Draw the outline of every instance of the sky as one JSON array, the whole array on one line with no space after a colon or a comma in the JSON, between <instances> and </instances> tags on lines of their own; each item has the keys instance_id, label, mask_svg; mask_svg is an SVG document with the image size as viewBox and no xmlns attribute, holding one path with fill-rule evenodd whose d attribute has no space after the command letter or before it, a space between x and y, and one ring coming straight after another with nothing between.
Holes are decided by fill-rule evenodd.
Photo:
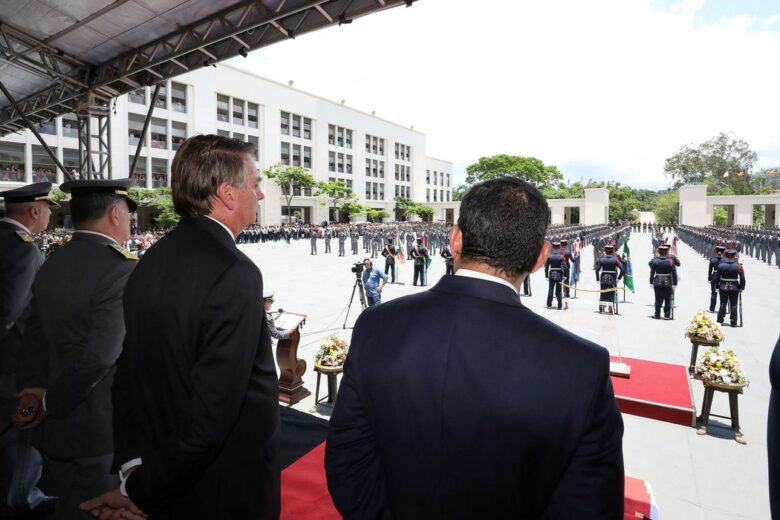
<instances>
[{"instance_id":1,"label":"sky","mask_svg":"<svg viewBox=\"0 0 780 520\"><path fill-rule=\"evenodd\" d=\"M664 161L686 144L698 145L723 131L748 143L760 158L755 168L780 166L780 2L767 0L563 0L418 0L410 7L397 7L355 20L352 24L324 29L256 51L232 62L261 76L285 83L293 79L295 87L351 106L426 133L426 155L452 161L455 185L465 181L465 168L482 157L499 153L534 157L559 168L568 181L611 180L637 188L664 189L671 183L663 173Z\"/></svg>"}]
</instances>

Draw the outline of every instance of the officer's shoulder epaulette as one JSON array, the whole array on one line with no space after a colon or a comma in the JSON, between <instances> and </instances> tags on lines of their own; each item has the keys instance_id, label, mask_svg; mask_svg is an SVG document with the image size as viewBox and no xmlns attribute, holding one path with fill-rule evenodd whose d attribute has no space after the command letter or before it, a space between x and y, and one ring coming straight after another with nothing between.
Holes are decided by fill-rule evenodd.
<instances>
[{"instance_id":1,"label":"officer's shoulder epaulette","mask_svg":"<svg viewBox=\"0 0 780 520\"><path fill-rule=\"evenodd\" d=\"M109 246L110 247L124 257L125 259L130 260L138 261L139 259L138 257L126 249L119 245L112 242Z\"/></svg>"},{"instance_id":2,"label":"officer's shoulder epaulette","mask_svg":"<svg viewBox=\"0 0 780 520\"><path fill-rule=\"evenodd\" d=\"M18 230L14 232L25 242L29 243L33 243L34 241L33 237L28 233L22 230Z\"/></svg>"}]
</instances>

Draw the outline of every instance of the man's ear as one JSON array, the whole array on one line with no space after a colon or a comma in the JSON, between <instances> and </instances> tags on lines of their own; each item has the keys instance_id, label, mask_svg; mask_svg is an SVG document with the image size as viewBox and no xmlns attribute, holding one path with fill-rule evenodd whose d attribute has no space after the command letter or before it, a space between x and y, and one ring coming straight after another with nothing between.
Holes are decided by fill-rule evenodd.
<instances>
[{"instance_id":1,"label":"man's ear","mask_svg":"<svg viewBox=\"0 0 780 520\"><path fill-rule=\"evenodd\" d=\"M534 272L541 268L546 262L551 250L551 245L549 241L545 240L541 250L532 269L529 272L529 274Z\"/></svg>"},{"instance_id":2,"label":"man's ear","mask_svg":"<svg viewBox=\"0 0 780 520\"><path fill-rule=\"evenodd\" d=\"M236 203L235 190L233 186L226 182L222 182L216 189L215 196L227 209L231 210L235 209Z\"/></svg>"},{"instance_id":3,"label":"man's ear","mask_svg":"<svg viewBox=\"0 0 780 520\"><path fill-rule=\"evenodd\" d=\"M457 258L461 255L463 246L463 239L462 232L457 224L454 224L450 234L449 243L452 255Z\"/></svg>"}]
</instances>

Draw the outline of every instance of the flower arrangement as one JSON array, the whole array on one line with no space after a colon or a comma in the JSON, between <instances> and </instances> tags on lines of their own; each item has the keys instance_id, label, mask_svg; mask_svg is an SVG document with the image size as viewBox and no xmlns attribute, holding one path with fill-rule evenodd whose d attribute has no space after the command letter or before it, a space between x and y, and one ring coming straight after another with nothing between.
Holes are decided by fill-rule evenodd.
<instances>
[{"instance_id":1,"label":"flower arrangement","mask_svg":"<svg viewBox=\"0 0 780 520\"><path fill-rule=\"evenodd\" d=\"M712 347L701 355L696 365L696 374L700 376L704 379L714 383L730 385L739 385L744 386L748 384L748 380L743 370L741 363L732 349L727 350L716 347Z\"/></svg>"},{"instance_id":2,"label":"flower arrangement","mask_svg":"<svg viewBox=\"0 0 780 520\"><path fill-rule=\"evenodd\" d=\"M318 351L315 356L315 363L324 367L340 367L345 364L349 349L349 344L344 340L335 335L331 335L322 342Z\"/></svg>"},{"instance_id":3,"label":"flower arrangement","mask_svg":"<svg viewBox=\"0 0 780 520\"><path fill-rule=\"evenodd\" d=\"M687 324L685 333L686 337L716 342L720 343L724 338L722 330L719 325L711 319L703 312L699 312L694 315Z\"/></svg>"}]
</instances>

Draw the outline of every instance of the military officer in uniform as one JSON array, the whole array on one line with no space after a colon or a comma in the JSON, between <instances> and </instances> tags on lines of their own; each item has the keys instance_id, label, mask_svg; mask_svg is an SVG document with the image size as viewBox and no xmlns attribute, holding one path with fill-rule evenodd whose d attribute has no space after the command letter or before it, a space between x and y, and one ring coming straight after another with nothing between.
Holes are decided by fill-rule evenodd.
<instances>
[{"instance_id":1,"label":"military officer in uniform","mask_svg":"<svg viewBox=\"0 0 780 520\"><path fill-rule=\"evenodd\" d=\"M717 245L714 250L712 255L710 256L708 270L708 282L710 283L711 291L711 296L709 310L713 314L716 310L716 306L718 294L718 287L714 279L714 275L717 270L718 266L723 260L723 254L726 249L725 245Z\"/></svg>"},{"instance_id":2,"label":"military officer in uniform","mask_svg":"<svg viewBox=\"0 0 780 520\"><path fill-rule=\"evenodd\" d=\"M557 308L562 310L562 282L568 279L568 267L563 253L561 249L561 241L555 240L551 243L552 249L545 263L545 276L548 280L547 308L552 308L553 293L557 300Z\"/></svg>"},{"instance_id":3,"label":"military officer in uniform","mask_svg":"<svg viewBox=\"0 0 780 520\"><path fill-rule=\"evenodd\" d=\"M661 243L658 248L658 255L649 262L650 272L650 283L654 290L655 296L654 319L660 319L660 310L663 303L664 315L664 319L671 319L672 294L677 284L677 277L676 266L673 258L669 256L669 245Z\"/></svg>"},{"instance_id":4,"label":"military officer in uniform","mask_svg":"<svg viewBox=\"0 0 780 520\"><path fill-rule=\"evenodd\" d=\"M384 272L391 275L391 280L389 283L396 283L396 271L395 260L397 255L397 251L393 243L393 239L388 237L387 243L381 254L385 259L385 267Z\"/></svg>"},{"instance_id":5,"label":"military officer in uniform","mask_svg":"<svg viewBox=\"0 0 780 520\"><path fill-rule=\"evenodd\" d=\"M316 255L317 253L317 235L318 231L316 227L312 227L309 234L311 249L310 255Z\"/></svg>"},{"instance_id":6,"label":"military officer in uniform","mask_svg":"<svg viewBox=\"0 0 780 520\"><path fill-rule=\"evenodd\" d=\"M30 432L20 430L11 426L10 422L18 401L16 382L16 355L19 350L30 311L31 290L34 278L43 261L43 256L33 240L33 235L47 229L51 212L50 205L57 205L49 200L50 182L41 182L0 193L0 197L5 198L5 217L0 219L0 319L0 511L2 517L28 513L48 507L53 499L46 497L36 486L41 473L42 461L40 454L30 445Z\"/></svg>"},{"instance_id":7,"label":"military officer in uniform","mask_svg":"<svg viewBox=\"0 0 780 520\"><path fill-rule=\"evenodd\" d=\"M122 299L125 284L138 259L121 246L130 236L130 213L136 209L136 203L127 196L132 179L69 181L61 185L62 192L71 193L70 209L75 231L71 240L46 262L37 274L32 289L32 311L19 355L17 385L20 390L20 399L14 421L20 428L31 428L34 443L45 457L44 462L59 500L56 513L58 519L90 518L88 514L79 510L79 503L111 488L117 480L110 472L113 454L111 391L116 361L122 350L124 327Z\"/></svg>"},{"instance_id":8,"label":"military officer in uniform","mask_svg":"<svg viewBox=\"0 0 780 520\"><path fill-rule=\"evenodd\" d=\"M745 287L745 279L743 266L736 261L737 250L733 249L727 249L724 254L724 259L718 266L717 270L714 275L714 279L719 289L720 299L720 305L717 316L717 322L723 324L725 316L727 305L729 306L730 318L730 323L732 327L736 327L738 320L738 310L737 306L740 293Z\"/></svg>"},{"instance_id":9,"label":"military officer in uniform","mask_svg":"<svg viewBox=\"0 0 780 520\"><path fill-rule=\"evenodd\" d=\"M440 255L445 261L446 275L454 275L454 258L450 248L449 243L445 243L441 251Z\"/></svg>"},{"instance_id":10,"label":"military officer in uniform","mask_svg":"<svg viewBox=\"0 0 780 520\"><path fill-rule=\"evenodd\" d=\"M271 308L274 302L274 292L269 289L264 288L263 295L263 304L271 337L278 340L290 338L292 331L283 329L278 329L275 324L274 319L271 314ZM284 311L280 310L279 309L279 315Z\"/></svg>"},{"instance_id":11,"label":"military officer in uniform","mask_svg":"<svg viewBox=\"0 0 780 520\"><path fill-rule=\"evenodd\" d=\"M338 233L338 243L339 249L338 256L345 256L345 242L347 237L346 232L344 229L340 229Z\"/></svg>"},{"instance_id":12,"label":"military officer in uniform","mask_svg":"<svg viewBox=\"0 0 780 520\"><path fill-rule=\"evenodd\" d=\"M426 274L427 266L427 262L429 257L427 249L423 244L423 240L420 236L416 241L417 243L412 248L410 256L414 261L414 266L413 285L417 286L418 278L421 286L427 285L427 278Z\"/></svg>"},{"instance_id":13,"label":"military officer in uniform","mask_svg":"<svg viewBox=\"0 0 780 520\"><path fill-rule=\"evenodd\" d=\"M569 285L569 273L571 272L572 258L571 251L568 244L568 239L564 238L560 238L560 254L562 254L567 268L566 270L567 274L566 278L562 281ZM570 288L567 286L563 288L563 293L564 297L569 298L570 296Z\"/></svg>"},{"instance_id":14,"label":"military officer in uniform","mask_svg":"<svg viewBox=\"0 0 780 520\"><path fill-rule=\"evenodd\" d=\"M327 254L331 252L331 248L330 244L332 236L332 231L330 227L326 227L324 231L324 233L325 253Z\"/></svg>"},{"instance_id":15,"label":"military officer in uniform","mask_svg":"<svg viewBox=\"0 0 780 520\"><path fill-rule=\"evenodd\" d=\"M600 312L604 312L605 303L613 303L616 298L616 291L608 291L617 287L617 283L623 276L624 272L622 264L619 259L615 256L615 247L613 243L608 243L603 247L604 255L597 260L595 268L597 281L600 283Z\"/></svg>"},{"instance_id":16,"label":"military officer in uniform","mask_svg":"<svg viewBox=\"0 0 780 520\"><path fill-rule=\"evenodd\" d=\"M360 235L356 229L353 229L350 234L351 242L352 254L356 256L359 252L359 239Z\"/></svg>"}]
</instances>

